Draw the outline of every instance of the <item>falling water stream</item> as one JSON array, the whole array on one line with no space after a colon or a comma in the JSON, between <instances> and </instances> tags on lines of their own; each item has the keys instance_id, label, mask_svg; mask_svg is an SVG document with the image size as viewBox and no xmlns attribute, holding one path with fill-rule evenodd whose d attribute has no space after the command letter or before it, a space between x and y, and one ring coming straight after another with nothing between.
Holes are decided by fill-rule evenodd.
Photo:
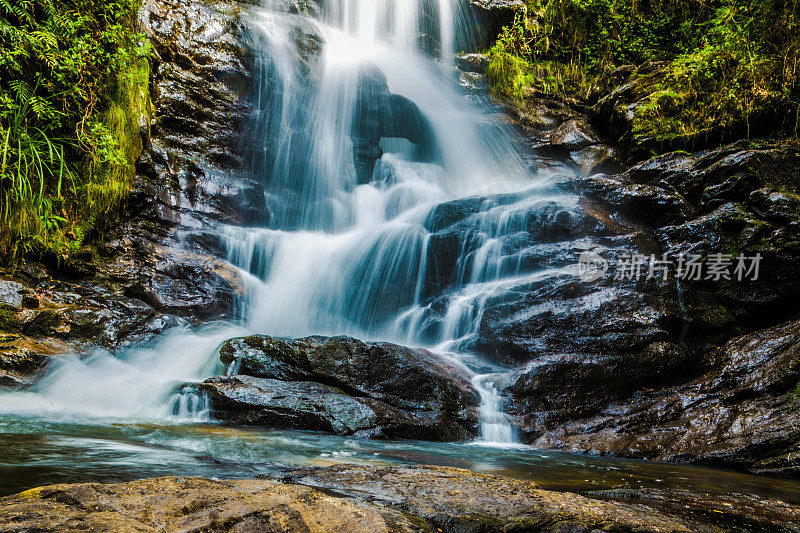
<instances>
[{"instance_id":1,"label":"falling water stream","mask_svg":"<svg viewBox=\"0 0 800 533\"><path fill-rule=\"evenodd\" d=\"M237 323L217 323L194 329L174 328L152 343L114 353L102 351L59 359L33 390L0 394L0 440L7 452L0 465L3 493L44 482L127 479L167 473L248 477L282 464L325 464L330 461L438 463L533 477L551 487L657 486L669 474L641 463L538 452L519 445L510 417L504 414L502 390L507 372L471 353L487 299L553 273L527 266L518 253L507 252L506 241L525 229L530 212L558 205L563 210L577 210L577 198L554 191L555 174L531 171L515 138L484 105L467 103L456 84L452 55L465 23L457 0L422 3L411 0L328 0L319 16L287 14L270 1L251 15L251 35L257 59L251 170L264 184L271 219L258 227L219 226L215 230L227 249L227 260L240 269L248 287ZM255 332L281 336L346 335L425 347L467 370L481 399L479 444L377 443L299 432L225 428L209 420L207 403L192 384L214 375L237 372L220 364L217 350L225 340ZM423 117L427 134L380 138L380 154L367 176L354 157L360 141L352 132L370 104L368 86ZM461 234L452 281L431 289L429 265L433 261L431 221L441 205L466 199L476 205L469 231ZM673 483L702 484L714 476L675 465ZM319 51L299 55L297 42L310 35L320 43ZM796 489L765 484L761 489L785 493ZM741 483L721 474L717 484ZM419 38L424 26L428 39Z\"/></svg>"}]
</instances>

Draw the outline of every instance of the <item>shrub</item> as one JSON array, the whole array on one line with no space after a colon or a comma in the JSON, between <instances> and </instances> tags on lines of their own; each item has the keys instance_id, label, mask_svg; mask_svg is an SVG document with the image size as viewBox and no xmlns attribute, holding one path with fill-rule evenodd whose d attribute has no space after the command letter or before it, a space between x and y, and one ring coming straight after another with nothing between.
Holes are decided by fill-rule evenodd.
<instances>
[{"instance_id":1,"label":"shrub","mask_svg":"<svg viewBox=\"0 0 800 533\"><path fill-rule=\"evenodd\" d=\"M126 196L133 178L133 165L141 149L138 118L149 111L149 43L134 30L139 0L0 0L0 137L2 153L0 169L0 258L8 261L26 252L49 253L65 259L98 229Z\"/></svg>"},{"instance_id":2,"label":"shrub","mask_svg":"<svg viewBox=\"0 0 800 533\"><path fill-rule=\"evenodd\" d=\"M717 128L739 126L748 134L766 135L775 133L797 137L800 120L800 0L526 0L526 5L490 50L490 79L496 92L519 96L531 87L550 94L565 92L586 94L591 83L617 66L658 60L670 62L662 81L654 85L646 105L640 108L634 120L635 133L663 139L703 134Z\"/></svg>"}]
</instances>

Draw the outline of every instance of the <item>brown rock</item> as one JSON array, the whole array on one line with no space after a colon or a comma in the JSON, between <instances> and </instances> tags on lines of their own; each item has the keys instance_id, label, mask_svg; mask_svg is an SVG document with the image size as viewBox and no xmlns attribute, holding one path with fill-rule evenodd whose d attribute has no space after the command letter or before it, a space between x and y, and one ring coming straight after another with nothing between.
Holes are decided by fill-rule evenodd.
<instances>
[{"instance_id":1,"label":"brown rock","mask_svg":"<svg viewBox=\"0 0 800 533\"><path fill-rule=\"evenodd\" d=\"M683 518L676 513L659 511L640 503L622 503L589 498L573 494L540 490L533 483L442 467L365 467L349 466L300 470L283 475L285 483L265 480L214 481L205 479L168 477L106 485L98 484L56 485L34 489L0 499L0 530L12 531L307 531L316 532L505 531L580 532L605 531L668 532L713 531L705 520ZM295 483L324 488L325 492Z\"/></svg>"}]
</instances>

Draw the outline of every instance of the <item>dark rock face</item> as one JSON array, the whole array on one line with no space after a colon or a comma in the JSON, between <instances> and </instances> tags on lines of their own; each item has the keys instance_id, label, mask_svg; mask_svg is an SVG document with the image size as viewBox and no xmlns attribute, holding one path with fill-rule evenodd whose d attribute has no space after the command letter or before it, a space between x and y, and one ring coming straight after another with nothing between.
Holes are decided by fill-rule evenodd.
<instances>
[{"instance_id":1,"label":"dark rock face","mask_svg":"<svg viewBox=\"0 0 800 533\"><path fill-rule=\"evenodd\" d=\"M476 435L478 399L465 372L430 352L384 343L368 343L345 337L311 337L293 340L256 335L227 341L220 351L220 360L227 365L236 364L240 375L207 380L201 387L210 397L214 414L220 419L246 424L321 430L339 434L387 438L400 437L430 440L460 440Z\"/></svg>"},{"instance_id":2,"label":"dark rock face","mask_svg":"<svg viewBox=\"0 0 800 533\"><path fill-rule=\"evenodd\" d=\"M631 456L683 461L748 469L753 472L796 476L800 471L800 402L797 397L797 385L800 380L800 322L792 322L733 339L713 354L708 370L699 377L684 384L659 390L640 390L627 400L610 404L595 416L552 427L538 420L531 423L535 430L533 445Z\"/></svg>"},{"instance_id":3,"label":"dark rock face","mask_svg":"<svg viewBox=\"0 0 800 533\"><path fill-rule=\"evenodd\" d=\"M800 440L796 419L794 356L779 347L785 326L763 329L796 317L798 311L800 248L795 234L800 217L797 184L800 179L800 152L790 147L754 147L743 141L730 145L694 153L672 152L641 161L624 171L584 172L588 165L580 164L582 176L559 183L560 188L583 197L582 208L602 223L602 231L579 233L607 263L608 272L597 281L582 283L569 274L524 286L486 303L477 350L516 370L509 377L510 412L518 416L523 433L535 446L717 464L791 476L798 470L793 458ZM758 279L721 278L675 281L675 270L666 280L657 276L636 282L615 277L622 252L676 258L682 254L697 254L706 259L715 254L761 258ZM603 137L593 133L567 108L535 99L511 112L535 149L551 158L565 152L578 163L580 150L604 145L586 144ZM629 125L625 105L641 87L620 83L593 111L607 120L603 131L624 135ZM746 385L756 360L762 385ZM731 342L721 351L718 347L743 332L754 332ZM646 259L643 268L645 275L652 260Z\"/></svg>"},{"instance_id":4,"label":"dark rock face","mask_svg":"<svg viewBox=\"0 0 800 533\"><path fill-rule=\"evenodd\" d=\"M474 531L527 531L588 533L593 531L646 532L710 532L722 529L791 531L800 519L798 507L778 501L729 495L721 502L715 497L683 491L604 491L587 496L542 490L530 482L441 467L377 467L344 465L289 471L276 480L219 480L168 477L106 485L94 483L40 487L0 499L0 527L5 531L197 531L201 530L235 532L246 531L392 532L433 531L453 532Z\"/></svg>"},{"instance_id":5,"label":"dark rock face","mask_svg":"<svg viewBox=\"0 0 800 533\"><path fill-rule=\"evenodd\" d=\"M209 219L235 223L264 221L265 209L263 190L240 172L244 155L244 134L249 111L248 103L242 96L251 83L252 55L245 46L244 27L238 18L239 7L234 4L196 2L178 3L153 0L145 2L140 13L140 22L147 32L159 57L154 74L154 123L151 127L151 141L146 155L140 163L143 176L138 182L134 197L142 211L149 211L155 218L191 225L187 218L195 218L200 224Z\"/></svg>"},{"instance_id":6,"label":"dark rock face","mask_svg":"<svg viewBox=\"0 0 800 533\"><path fill-rule=\"evenodd\" d=\"M596 174L589 177L576 179L568 183L567 187L580 192L587 197L600 202L616 212L622 214L629 220L652 227L657 227L684 222L690 218L694 211L693 207L679 194L670 189L646 184L627 182L623 179L611 177L601 174Z\"/></svg>"},{"instance_id":7,"label":"dark rock face","mask_svg":"<svg viewBox=\"0 0 800 533\"><path fill-rule=\"evenodd\" d=\"M601 130L590 123L591 116L584 111L585 102L567 100L563 101L546 98L532 97L523 101L506 99L502 102L508 118L528 142L533 152L544 159L536 162L535 166L541 168L558 161L580 176L589 176L599 173L617 174L626 168L624 158L621 151L612 146L611 140L600 134ZM467 64L460 68L468 68Z\"/></svg>"},{"instance_id":8,"label":"dark rock face","mask_svg":"<svg viewBox=\"0 0 800 533\"><path fill-rule=\"evenodd\" d=\"M139 18L158 55L153 74L154 115L149 140L137 166L138 173L125 217L107 241L98 265L100 277L123 286L124 294L143 300L160 313L169 313L203 320L231 315L236 297L242 292L238 273L191 237L198 234L211 222L218 221L234 224L257 224L266 222L268 218L262 186L248 178L243 168L245 127L250 111L249 103L243 96L251 82L252 55L245 45L244 28L238 17L240 9L236 4L153 0L143 3Z\"/></svg>"}]
</instances>

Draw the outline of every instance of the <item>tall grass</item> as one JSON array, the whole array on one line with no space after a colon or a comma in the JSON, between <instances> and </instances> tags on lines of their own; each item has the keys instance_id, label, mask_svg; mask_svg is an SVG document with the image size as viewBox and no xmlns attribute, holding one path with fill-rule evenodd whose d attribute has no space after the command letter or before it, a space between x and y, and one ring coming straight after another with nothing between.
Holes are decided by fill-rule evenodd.
<instances>
[{"instance_id":1,"label":"tall grass","mask_svg":"<svg viewBox=\"0 0 800 533\"><path fill-rule=\"evenodd\" d=\"M150 104L149 85L151 44L134 30L140 0L0 0L0 147L2 154L0 169L0 262L13 260L30 252L66 259L100 232L128 195L134 176L134 166L142 148L139 123L149 123Z\"/></svg>"},{"instance_id":2,"label":"tall grass","mask_svg":"<svg viewBox=\"0 0 800 533\"><path fill-rule=\"evenodd\" d=\"M65 146L70 144L70 140L54 136L46 124L47 119L54 119L63 114L53 108L49 100L36 94L38 84L32 89L21 79L12 84L16 94L14 104L5 115L0 131L2 146L0 161L0 194L3 200L0 210L0 246L15 254L27 235L39 235L46 239L65 219L54 212L54 204L60 200L64 182L73 182L73 174L65 157Z\"/></svg>"}]
</instances>

